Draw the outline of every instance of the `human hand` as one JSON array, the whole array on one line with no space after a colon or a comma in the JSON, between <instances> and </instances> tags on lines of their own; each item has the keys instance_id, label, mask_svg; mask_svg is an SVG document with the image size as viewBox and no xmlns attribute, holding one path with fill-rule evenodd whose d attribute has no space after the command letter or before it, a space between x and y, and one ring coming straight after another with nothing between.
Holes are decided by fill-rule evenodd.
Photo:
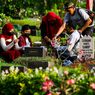
<instances>
[{"instance_id":1,"label":"human hand","mask_svg":"<svg viewBox=\"0 0 95 95\"><path fill-rule=\"evenodd\" d=\"M51 45L52 47L56 47L55 48L60 46L60 42L59 44L60 38L52 40Z\"/></svg>"},{"instance_id":2,"label":"human hand","mask_svg":"<svg viewBox=\"0 0 95 95\"><path fill-rule=\"evenodd\" d=\"M56 36L52 38L53 43L57 38Z\"/></svg>"}]
</instances>

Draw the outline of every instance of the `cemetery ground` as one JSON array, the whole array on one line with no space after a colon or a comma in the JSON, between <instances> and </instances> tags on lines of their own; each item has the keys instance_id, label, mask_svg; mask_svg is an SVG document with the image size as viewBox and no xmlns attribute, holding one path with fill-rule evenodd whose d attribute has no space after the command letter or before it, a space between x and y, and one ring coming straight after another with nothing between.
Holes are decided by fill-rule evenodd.
<instances>
[{"instance_id":1,"label":"cemetery ground","mask_svg":"<svg viewBox=\"0 0 95 95\"><path fill-rule=\"evenodd\" d=\"M49 67L58 66L62 66L63 61L61 60L59 59L61 58L56 58L54 51L53 52L51 48L48 48L48 54L47 55L49 56L39 57L24 57L26 56L20 57L16 59L11 63L6 63L1 57L0 60L0 66L14 66L12 65L17 66L26 66L27 67L29 62L30 65L32 61L33 62L35 62L33 64L37 62L47 62L45 66L43 67L45 68L49 66ZM78 66L82 66L83 68L83 70L88 70L92 68L94 65L95 67L95 59L89 59L91 60L86 60L81 62L78 60L77 60L71 65L67 67L70 68L68 67L72 68L77 68ZM39 41L42 39L38 36L31 36L31 38L33 42ZM64 43L66 39L64 37L62 40L62 43ZM41 65L43 66L42 63ZM40 67L39 65L38 67Z\"/></svg>"},{"instance_id":2,"label":"cemetery ground","mask_svg":"<svg viewBox=\"0 0 95 95\"><path fill-rule=\"evenodd\" d=\"M29 24L30 25L39 27L40 23L40 20L35 18L36 19L33 19L29 20L31 19L19 20L13 20L12 23L21 25L25 24ZM81 66L82 64L84 68L85 67L89 68L89 64L92 64L90 65L95 64L95 61L93 57L93 60L87 60L83 62L75 61L74 64L73 63L71 67L76 67L81 64ZM33 42L40 41L41 41L40 35L41 35L39 30L36 31L36 36L32 36L31 38ZM50 55L48 58L44 58L42 59L51 61L51 59L55 61L52 63L56 63L56 59L58 62L59 59L57 59L54 57L52 58ZM66 38L62 38L61 43L63 43L64 45ZM95 51L95 37L94 39L94 53ZM95 36L95 32L93 36L94 38ZM38 59L37 57L37 60L40 60L41 58ZM61 64L60 61L57 63ZM22 61L19 61L16 63L20 62ZM36 60L35 57L34 59ZM22 60L21 58L20 60ZM86 43L85 42L85 44L86 44ZM91 42L91 44L92 44L92 43ZM49 51L50 53L50 50ZM94 54L94 56L95 56L95 55ZM50 58L49 59L49 57L50 57ZM84 65L85 65L85 66L84 67Z\"/></svg>"},{"instance_id":3,"label":"cemetery ground","mask_svg":"<svg viewBox=\"0 0 95 95\"><path fill-rule=\"evenodd\" d=\"M58 59L57 58L53 56L53 54L50 52L49 56L46 56L46 57L20 57L20 58L18 58L11 63L5 63L4 60L0 59L0 66L1 66L1 70L2 70L1 74L0 74L0 95L48 95L49 93L50 95L95 95L95 60L86 60L85 62L79 62L78 60L74 62L75 63L69 66L65 66L63 67L61 66L62 64L61 64L62 63L60 59ZM41 64L42 67L38 66L37 64L39 64L39 62L44 62L44 64L43 65ZM33 64L36 64L35 66L36 66L36 68L35 69L33 68L31 69L32 66L34 66ZM48 61L48 64L46 63ZM35 62L35 63L32 63L32 62ZM31 66L31 63L32 63L32 66ZM41 68L43 67L44 69ZM37 66L39 67L37 68ZM24 67L23 69L22 67ZM27 67L26 69L25 67Z\"/></svg>"},{"instance_id":4,"label":"cemetery ground","mask_svg":"<svg viewBox=\"0 0 95 95\"><path fill-rule=\"evenodd\" d=\"M26 56L20 57L18 58L11 63L6 63L1 57L0 60L0 70L4 70L0 73L0 95L49 95L47 94L54 95L95 95L95 59L90 60L86 60L82 62L81 62L77 60L71 65L69 66L63 66L62 68L62 60L59 59L55 57L55 55L49 47L48 49L48 56L42 57L24 57ZM37 33L37 36L31 36L31 40L34 42L37 41L41 41L40 34L41 33ZM34 65L39 67L35 69L31 67L31 63L33 67ZM62 38L61 42L64 43L66 39L64 38ZM40 64L42 66L37 65L38 64ZM41 66L43 67L44 69L41 68ZM19 68L14 68L14 67L18 67ZM28 68L28 69L26 68L27 66ZM21 72L21 73L19 72L20 70ZM41 62L43 63L38 63ZM7 67L7 71L6 69Z\"/></svg>"}]
</instances>

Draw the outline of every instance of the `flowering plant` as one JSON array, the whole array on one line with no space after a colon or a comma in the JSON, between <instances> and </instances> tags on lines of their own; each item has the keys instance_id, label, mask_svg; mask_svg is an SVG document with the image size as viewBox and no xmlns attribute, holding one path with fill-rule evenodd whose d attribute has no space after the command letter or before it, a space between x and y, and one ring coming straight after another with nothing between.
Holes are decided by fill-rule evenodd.
<instances>
[{"instance_id":1,"label":"flowering plant","mask_svg":"<svg viewBox=\"0 0 95 95\"><path fill-rule=\"evenodd\" d=\"M43 71L42 67L34 69L35 70L29 69L27 71L19 73L19 69L17 68L11 67L9 71L8 70L4 71L0 74L0 95L33 95L91 95L89 94L94 95L95 91L95 70L94 66L91 70L88 70L84 72L81 67L74 68L66 67L60 67L62 66L55 67L55 66L51 68L47 68L44 70Z\"/></svg>"}]
</instances>

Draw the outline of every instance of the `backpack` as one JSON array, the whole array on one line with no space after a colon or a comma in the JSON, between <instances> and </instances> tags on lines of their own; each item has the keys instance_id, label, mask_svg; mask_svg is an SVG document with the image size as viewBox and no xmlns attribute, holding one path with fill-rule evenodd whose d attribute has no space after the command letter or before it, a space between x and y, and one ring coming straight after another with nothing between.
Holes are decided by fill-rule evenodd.
<instances>
[{"instance_id":1,"label":"backpack","mask_svg":"<svg viewBox=\"0 0 95 95\"><path fill-rule=\"evenodd\" d=\"M89 16L92 21L91 23L92 25L95 15L95 13L94 12L87 9L85 10L86 12ZM85 21L81 14L80 15L79 9L81 8L77 8L77 11L81 18Z\"/></svg>"},{"instance_id":2,"label":"backpack","mask_svg":"<svg viewBox=\"0 0 95 95\"><path fill-rule=\"evenodd\" d=\"M88 14L92 21L90 25L92 24L94 20L95 14L94 12L87 9L85 10L87 14ZM71 27L76 29L76 26L73 26L72 20L70 19L70 15L69 17L69 21L67 23L67 27L71 28ZM80 8L76 8L78 14L83 20L85 23L85 20L82 16L79 11Z\"/></svg>"}]
</instances>

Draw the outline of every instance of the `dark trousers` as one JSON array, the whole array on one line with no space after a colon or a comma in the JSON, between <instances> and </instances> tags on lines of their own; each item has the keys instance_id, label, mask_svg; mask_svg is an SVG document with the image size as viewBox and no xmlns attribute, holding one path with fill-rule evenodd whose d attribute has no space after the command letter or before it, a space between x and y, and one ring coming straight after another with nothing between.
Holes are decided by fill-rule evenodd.
<instances>
[{"instance_id":1,"label":"dark trousers","mask_svg":"<svg viewBox=\"0 0 95 95\"><path fill-rule=\"evenodd\" d=\"M93 35L94 30L94 26L90 26L92 27L89 27L82 32L83 37L85 35L89 36L88 35L92 37Z\"/></svg>"}]
</instances>

